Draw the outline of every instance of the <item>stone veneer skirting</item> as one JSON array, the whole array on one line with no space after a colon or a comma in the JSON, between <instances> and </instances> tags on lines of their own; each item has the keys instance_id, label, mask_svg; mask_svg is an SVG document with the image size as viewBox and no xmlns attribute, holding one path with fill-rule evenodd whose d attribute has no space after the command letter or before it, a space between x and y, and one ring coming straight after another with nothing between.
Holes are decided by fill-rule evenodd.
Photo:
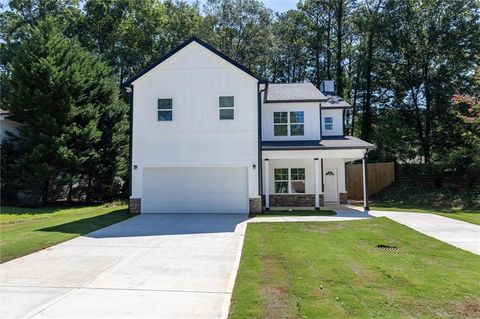
<instances>
[{"instance_id":1,"label":"stone veneer skirting","mask_svg":"<svg viewBox=\"0 0 480 319\"><path fill-rule=\"evenodd\" d=\"M315 207L315 194L273 194L269 195L269 199L270 207ZM319 198L320 206L324 206L324 195L319 193Z\"/></svg>"},{"instance_id":2,"label":"stone veneer skirting","mask_svg":"<svg viewBox=\"0 0 480 319\"><path fill-rule=\"evenodd\" d=\"M345 193L339 193L339 204L347 204L348 199L346 191Z\"/></svg>"},{"instance_id":3,"label":"stone veneer skirting","mask_svg":"<svg viewBox=\"0 0 480 319\"><path fill-rule=\"evenodd\" d=\"M249 201L249 213L254 213L254 214L263 212L262 211L262 201L260 197L256 198L250 198Z\"/></svg>"},{"instance_id":4,"label":"stone veneer skirting","mask_svg":"<svg viewBox=\"0 0 480 319\"><path fill-rule=\"evenodd\" d=\"M133 214L137 214L141 213L141 199L139 198L130 198L129 205L129 213Z\"/></svg>"}]
</instances>

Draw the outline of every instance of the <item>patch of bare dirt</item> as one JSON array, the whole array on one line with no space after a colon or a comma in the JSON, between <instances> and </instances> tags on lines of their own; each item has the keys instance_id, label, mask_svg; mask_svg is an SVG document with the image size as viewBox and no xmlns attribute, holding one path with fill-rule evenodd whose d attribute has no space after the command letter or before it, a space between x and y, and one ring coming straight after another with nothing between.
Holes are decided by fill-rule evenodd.
<instances>
[{"instance_id":1,"label":"patch of bare dirt","mask_svg":"<svg viewBox=\"0 0 480 319\"><path fill-rule=\"evenodd\" d=\"M455 305L455 312L467 318L480 318L480 299L473 299L475 300L470 300L461 302Z\"/></svg>"},{"instance_id":2,"label":"patch of bare dirt","mask_svg":"<svg viewBox=\"0 0 480 319\"><path fill-rule=\"evenodd\" d=\"M339 223L324 225L320 223L316 223L318 224L304 224L302 227L304 231L315 233L320 233L325 234L330 232L333 231L345 229L345 225L341 223Z\"/></svg>"},{"instance_id":3,"label":"patch of bare dirt","mask_svg":"<svg viewBox=\"0 0 480 319\"><path fill-rule=\"evenodd\" d=\"M288 291L288 288L283 286L277 285L267 285L262 287L262 293L264 297L266 313L264 318L277 319L292 319L297 318L296 313L296 308L294 299Z\"/></svg>"}]
</instances>

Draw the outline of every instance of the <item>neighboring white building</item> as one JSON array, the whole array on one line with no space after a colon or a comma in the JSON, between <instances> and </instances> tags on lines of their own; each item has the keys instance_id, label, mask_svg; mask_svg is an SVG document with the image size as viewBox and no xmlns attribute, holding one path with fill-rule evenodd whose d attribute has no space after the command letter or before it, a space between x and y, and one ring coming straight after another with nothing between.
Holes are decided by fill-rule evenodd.
<instances>
[{"instance_id":1,"label":"neighboring white building","mask_svg":"<svg viewBox=\"0 0 480 319\"><path fill-rule=\"evenodd\" d=\"M0 110L0 141L2 140L7 136L6 133L8 131L14 134L18 133L17 132L18 123L13 121L9 119L9 112L5 110L1 109Z\"/></svg>"},{"instance_id":2,"label":"neighboring white building","mask_svg":"<svg viewBox=\"0 0 480 319\"><path fill-rule=\"evenodd\" d=\"M313 206L319 209L325 202L346 203L345 162L363 158L373 145L352 137L344 136L344 110L350 106L331 92L322 93L310 83L284 84L270 84L260 81L247 69L198 39L192 38L125 83L131 95L131 186L130 211L136 213L246 213L276 206ZM332 82L325 82L324 87L333 86Z\"/></svg>"}]
</instances>

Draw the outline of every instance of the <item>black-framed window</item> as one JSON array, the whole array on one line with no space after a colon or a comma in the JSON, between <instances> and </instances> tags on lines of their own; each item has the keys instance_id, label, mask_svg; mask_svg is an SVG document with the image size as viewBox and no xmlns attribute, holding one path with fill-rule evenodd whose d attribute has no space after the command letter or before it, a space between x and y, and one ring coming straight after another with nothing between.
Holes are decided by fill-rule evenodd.
<instances>
[{"instance_id":1,"label":"black-framed window","mask_svg":"<svg viewBox=\"0 0 480 319\"><path fill-rule=\"evenodd\" d=\"M222 120L233 120L234 118L234 97L232 96L220 96L219 99L219 119Z\"/></svg>"},{"instance_id":2,"label":"black-framed window","mask_svg":"<svg viewBox=\"0 0 480 319\"><path fill-rule=\"evenodd\" d=\"M274 192L278 194L287 193L305 193L305 168L274 168Z\"/></svg>"},{"instance_id":3,"label":"black-framed window","mask_svg":"<svg viewBox=\"0 0 480 319\"><path fill-rule=\"evenodd\" d=\"M333 117L325 117L324 120L324 129L328 131L334 130L333 129Z\"/></svg>"},{"instance_id":4,"label":"black-framed window","mask_svg":"<svg viewBox=\"0 0 480 319\"><path fill-rule=\"evenodd\" d=\"M289 112L274 112L274 136L304 136L304 111L291 111Z\"/></svg>"},{"instance_id":5,"label":"black-framed window","mask_svg":"<svg viewBox=\"0 0 480 319\"><path fill-rule=\"evenodd\" d=\"M167 98L165 99L158 99L157 105L158 107L158 121L172 121L173 115L173 102L171 98Z\"/></svg>"},{"instance_id":6,"label":"black-framed window","mask_svg":"<svg viewBox=\"0 0 480 319\"><path fill-rule=\"evenodd\" d=\"M274 136L288 136L288 112L274 112Z\"/></svg>"},{"instance_id":7,"label":"black-framed window","mask_svg":"<svg viewBox=\"0 0 480 319\"><path fill-rule=\"evenodd\" d=\"M288 168L277 168L275 169L274 170L274 181L275 179L274 185L275 189L275 193L288 193L288 185L289 181L288 174L289 176Z\"/></svg>"}]
</instances>

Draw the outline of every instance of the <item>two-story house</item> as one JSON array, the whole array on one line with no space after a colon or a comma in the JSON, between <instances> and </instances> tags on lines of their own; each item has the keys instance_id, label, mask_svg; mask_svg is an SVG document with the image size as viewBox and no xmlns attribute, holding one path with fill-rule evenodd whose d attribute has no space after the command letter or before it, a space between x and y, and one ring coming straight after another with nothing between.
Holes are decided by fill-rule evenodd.
<instances>
[{"instance_id":1,"label":"two-story house","mask_svg":"<svg viewBox=\"0 0 480 319\"><path fill-rule=\"evenodd\" d=\"M262 82L249 70L200 40L193 37L126 82L125 86L131 97L130 183L131 187L130 208L131 213L239 213L256 212L273 207L314 207L318 209L326 203L345 203L347 199L345 180L345 162L364 158L364 173L366 173L366 153L375 146L344 134L344 114L349 105L334 94L333 81L324 81L321 91L310 83L278 84ZM365 192L365 206L368 210L367 192Z\"/></svg>"}]
</instances>

